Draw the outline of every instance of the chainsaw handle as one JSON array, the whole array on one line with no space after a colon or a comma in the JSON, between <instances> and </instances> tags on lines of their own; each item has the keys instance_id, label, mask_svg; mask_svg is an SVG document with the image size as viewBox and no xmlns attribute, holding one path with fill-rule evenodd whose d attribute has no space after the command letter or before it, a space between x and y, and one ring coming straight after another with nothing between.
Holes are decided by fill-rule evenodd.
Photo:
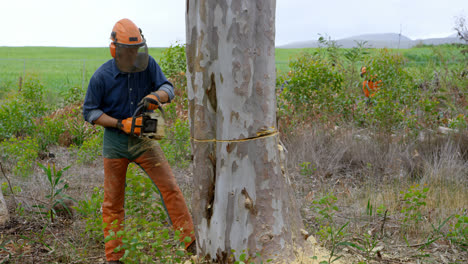
<instances>
[{"instance_id":1,"label":"chainsaw handle","mask_svg":"<svg viewBox=\"0 0 468 264\"><path fill-rule=\"evenodd\" d=\"M159 107L157 108L163 115L163 117L165 117L165 113L162 107L162 103L156 100L151 98L145 97L145 101L143 103L143 101L138 104L139 107L137 108L134 114L135 116L135 113L138 115L148 110L148 105L151 104L157 105Z\"/></svg>"},{"instance_id":2,"label":"chainsaw handle","mask_svg":"<svg viewBox=\"0 0 468 264\"><path fill-rule=\"evenodd\" d=\"M136 119L142 115L142 113L147 111L147 105L143 103L142 103L138 105L137 108L132 116L132 121L130 134L134 135L134 131L135 127L140 127L141 129L142 132L143 130L143 123L141 126L137 126L136 123ZM156 100L153 101L155 102L151 101L152 104L156 104L158 105L158 109L162 114L163 118L165 118L165 113L161 103Z\"/></svg>"}]
</instances>

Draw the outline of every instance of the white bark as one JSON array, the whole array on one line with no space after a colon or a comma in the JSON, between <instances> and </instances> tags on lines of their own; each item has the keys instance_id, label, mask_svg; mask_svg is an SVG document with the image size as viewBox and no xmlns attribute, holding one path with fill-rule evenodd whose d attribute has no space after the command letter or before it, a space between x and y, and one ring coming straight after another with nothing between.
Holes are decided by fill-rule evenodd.
<instances>
[{"instance_id":1,"label":"white bark","mask_svg":"<svg viewBox=\"0 0 468 264\"><path fill-rule=\"evenodd\" d=\"M302 223L289 185L281 170L275 121L276 117L274 40L275 36L275 0L223 0L219 1L187 0L186 21L187 43L187 70L189 109L194 160L194 180L193 211L199 253L219 262L230 262L231 249L237 257L244 251L253 257L258 252L264 259L270 258L281 260L293 258L293 248L303 243L300 233Z\"/></svg>"},{"instance_id":2,"label":"white bark","mask_svg":"<svg viewBox=\"0 0 468 264\"><path fill-rule=\"evenodd\" d=\"M8 222L10 218L9 216L9 212L1 189L0 190L0 227L4 225Z\"/></svg>"}]
</instances>

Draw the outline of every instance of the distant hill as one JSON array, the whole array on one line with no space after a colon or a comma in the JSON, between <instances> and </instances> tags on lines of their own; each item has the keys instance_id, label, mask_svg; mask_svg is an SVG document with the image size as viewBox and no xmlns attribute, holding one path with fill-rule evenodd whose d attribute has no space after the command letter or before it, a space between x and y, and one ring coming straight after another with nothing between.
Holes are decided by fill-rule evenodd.
<instances>
[{"instance_id":1,"label":"distant hill","mask_svg":"<svg viewBox=\"0 0 468 264\"><path fill-rule=\"evenodd\" d=\"M366 42L366 47L377 48L410 48L419 44L430 45L438 45L452 43L465 43L453 35L445 38L439 38L419 39L413 40L403 35L395 33L384 33L380 34L367 34L361 35L335 40L340 47L345 48L351 48L357 46L357 43L361 43ZM280 46L277 48L314 48L319 46L318 40L309 40L311 41L296 42Z\"/></svg>"}]
</instances>

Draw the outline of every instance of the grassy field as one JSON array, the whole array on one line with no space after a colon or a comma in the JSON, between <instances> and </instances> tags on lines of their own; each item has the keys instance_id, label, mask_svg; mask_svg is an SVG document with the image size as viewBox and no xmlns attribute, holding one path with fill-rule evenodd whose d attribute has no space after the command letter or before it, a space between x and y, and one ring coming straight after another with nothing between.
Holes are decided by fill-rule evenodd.
<instances>
[{"instance_id":1,"label":"grassy field","mask_svg":"<svg viewBox=\"0 0 468 264\"><path fill-rule=\"evenodd\" d=\"M56 93L63 92L74 87L86 87L90 77L101 64L110 59L109 48L76 48L54 47L0 47L0 99L7 90L18 88L20 82L20 78L25 78L25 76L33 76L40 79L47 90ZM407 66L414 67L424 66L428 64L440 65L444 63L454 65L459 64L464 58L460 56L459 51L453 48L445 47L424 47L404 50L400 50L404 57L408 59ZM289 61L304 52L309 53L317 52L317 49L276 49L276 64L279 74L289 71ZM157 60L160 58L164 48L150 48L149 53ZM377 50L369 50L371 53ZM346 50L342 49L341 54Z\"/></svg>"}]
</instances>

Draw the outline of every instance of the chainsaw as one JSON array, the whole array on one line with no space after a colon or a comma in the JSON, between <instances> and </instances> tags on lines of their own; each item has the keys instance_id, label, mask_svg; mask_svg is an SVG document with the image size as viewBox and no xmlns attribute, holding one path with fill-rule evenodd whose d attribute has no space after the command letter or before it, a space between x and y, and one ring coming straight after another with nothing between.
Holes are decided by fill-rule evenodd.
<instances>
[{"instance_id":1,"label":"chainsaw","mask_svg":"<svg viewBox=\"0 0 468 264\"><path fill-rule=\"evenodd\" d=\"M152 112L147 109L147 104L140 104L135 111L132 117L131 131L130 134L139 137L145 137L151 139L160 140L165 137L165 113L160 103L156 101L151 102L158 105L157 111ZM134 132L136 128L140 128L140 134L137 136ZM137 124L136 121L139 117L143 118L141 124Z\"/></svg>"}]
</instances>

